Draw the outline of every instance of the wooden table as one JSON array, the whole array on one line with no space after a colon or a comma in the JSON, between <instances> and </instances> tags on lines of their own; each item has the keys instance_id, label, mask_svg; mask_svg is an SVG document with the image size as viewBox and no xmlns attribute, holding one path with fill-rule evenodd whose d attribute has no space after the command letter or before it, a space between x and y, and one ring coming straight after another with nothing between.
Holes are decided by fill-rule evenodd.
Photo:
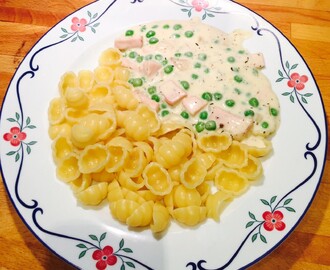
<instances>
[{"instance_id":1,"label":"wooden table","mask_svg":"<svg viewBox=\"0 0 330 270\"><path fill-rule=\"evenodd\" d=\"M327 112L327 118L329 123L330 95L330 0L325 0L236 0L240 3L255 11L272 23L285 34L300 52L307 62L315 77L321 91ZM0 99L2 103L9 82L21 60L38 39L53 25L75 10L93 1L90 0L51 0L47 1L31 0L0 0ZM312 206L298 227L280 247L260 262L255 265L250 269L309 269L330 269L330 206L329 202L330 194L330 163L328 162L325 168L324 176ZM69 270L74 268L54 255L37 240L22 222L11 203L7 195L3 184L0 183L0 270L39 269ZM330 158L329 149L326 160Z\"/></svg>"}]
</instances>

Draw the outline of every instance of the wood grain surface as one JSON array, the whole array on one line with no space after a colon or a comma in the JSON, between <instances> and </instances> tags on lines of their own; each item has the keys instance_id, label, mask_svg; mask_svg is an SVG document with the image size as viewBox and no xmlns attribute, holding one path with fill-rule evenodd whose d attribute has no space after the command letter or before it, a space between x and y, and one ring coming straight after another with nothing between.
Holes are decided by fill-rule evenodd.
<instances>
[{"instance_id":1,"label":"wood grain surface","mask_svg":"<svg viewBox=\"0 0 330 270\"><path fill-rule=\"evenodd\" d=\"M302 55L313 72L321 92L329 121L330 105L330 0L238 0L237 1L261 15L279 29L294 45ZM0 0L0 100L1 104L11 78L22 59L34 44L55 24L69 14L81 7L92 2L91 0L50 0L46 1L34 0ZM329 204L330 192L330 165L328 161L325 168L324 175L315 199L307 213L299 225L286 241L268 256L250 268L255 270L262 269L306 269L311 270L330 269L330 208ZM74 268L54 255L34 237L21 220L10 201L2 181L0 187L0 270L17 270L26 269L69 270ZM327 156L327 161L330 157L328 149Z\"/></svg>"}]
</instances>

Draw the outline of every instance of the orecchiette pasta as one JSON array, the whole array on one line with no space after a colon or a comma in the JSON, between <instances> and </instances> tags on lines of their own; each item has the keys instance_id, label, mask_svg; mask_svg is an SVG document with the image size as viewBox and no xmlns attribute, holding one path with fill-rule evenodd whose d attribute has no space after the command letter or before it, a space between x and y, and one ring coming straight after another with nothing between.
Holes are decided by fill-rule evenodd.
<instances>
[{"instance_id":1,"label":"orecchiette pasta","mask_svg":"<svg viewBox=\"0 0 330 270\"><path fill-rule=\"evenodd\" d=\"M110 48L101 53L99 64L93 71L82 70L77 73L67 71L61 78L59 84L59 97L54 98L49 104L48 113L49 126L48 133L52 141L51 147L57 176L60 180L68 183L78 200L84 205L97 205L107 199L112 217L131 227L149 227L153 233L163 232L169 227L171 218L186 226L194 226L209 218L218 221L222 210L228 203L246 190L252 181L258 179L263 172L260 157L268 154L272 148L270 141L262 137L252 136L237 142L228 132L209 131L196 134L195 128L184 123L167 119L161 120L158 113L150 106L141 102L134 87L128 82L130 78L130 70L122 65L122 53L118 49Z\"/></svg>"}]
</instances>

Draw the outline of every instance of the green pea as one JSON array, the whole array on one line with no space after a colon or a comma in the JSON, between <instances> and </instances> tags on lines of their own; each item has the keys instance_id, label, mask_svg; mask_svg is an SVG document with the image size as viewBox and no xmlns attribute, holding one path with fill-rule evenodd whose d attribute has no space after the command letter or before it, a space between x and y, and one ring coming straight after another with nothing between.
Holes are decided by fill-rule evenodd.
<instances>
[{"instance_id":1,"label":"green pea","mask_svg":"<svg viewBox=\"0 0 330 270\"><path fill-rule=\"evenodd\" d=\"M167 107L166 103L162 103L161 106L162 109L168 108Z\"/></svg>"},{"instance_id":2,"label":"green pea","mask_svg":"<svg viewBox=\"0 0 330 270\"><path fill-rule=\"evenodd\" d=\"M235 75L234 78L235 81L239 83L240 83L244 80L243 79L241 76L237 75Z\"/></svg>"},{"instance_id":3,"label":"green pea","mask_svg":"<svg viewBox=\"0 0 330 270\"><path fill-rule=\"evenodd\" d=\"M197 74L193 74L191 75L192 79L196 80L197 79L198 79L199 76Z\"/></svg>"},{"instance_id":4,"label":"green pea","mask_svg":"<svg viewBox=\"0 0 330 270\"><path fill-rule=\"evenodd\" d=\"M168 60L166 58L161 62L163 66L164 66L168 64Z\"/></svg>"},{"instance_id":5,"label":"green pea","mask_svg":"<svg viewBox=\"0 0 330 270\"><path fill-rule=\"evenodd\" d=\"M194 33L193 31L186 31L185 34L186 37L189 38L193 37Z\"/></svg>"},{"instance_id":6,"label":"green pea","mask_svg":"<svg viewBox=\"0 0 330 270\"><path fill-rule=\"evenodd\" d=\"M205 92L202 94L202 98L207 101L212 101L212 94L209 92Z\"/></svg>"},{"instance_id":7,"label":"green pea","mask_svg":"<svg viewBox=\"0 0 330 270\"><path fill-rule=\"evenodd\" d=\"M243 50L239 50L238 53L240 54L244 54L246 52Z\"/></svg>"},{"instance_id":8,"label":"green pea","mask_svg":"<svg viewBox=\"0 0 330 270\"><path fill-rule=\"evenodd\" d=\"M164 25L163 26L164 29L169 29L171 27L167 24L166 24Z\"/></svg>"},{"instance_id":9,"label":"green pea","mask_svg":"<svg viewBox=\"0 0 330 270\"><path fill-rule=\"evenodd\" d=\"M257 98L252 98L249 100L249 104L253 107L255 107L255 108L259 106L259 102Z\"/></svg>"},{"instance_id":10,"label":"green pea","mask_svg":"<svg viewBox=\"0 0 330 270\"><path fill-rule=\"evenodd\" d=\"M228 47L227 49L226 47L226 51L231 51L232 49Z\"/></svg>"},{"instance_id":11,"label":"green pea","mask_svg":"<svg viewBox=\"0 0 330 270\"><path fill-rule=\"evenodd\" d=\"M207 68L203 71L207 74L210 72L209 68Z\"/></svg>"},{"instance_id":12,"label":"green pea","mask_svg":"<svg viewBox=\"0 0 330 270\"><path fill-rule=\"evenodd\" d=\"M174 66L172 65L168 65L164 68L164 72L167 74L169 74L173 72L174 68Z\"/></svg>"},{"instance_id":13,"label":"green pea","mask_svg":"<svg viewBox=\"0 0 330 270\"><path fill-rule=\"evenodd\" d=\"M227 60L229 63L234 63L235 62L235 58L231 56L232 57L228 57Z\"/></svg>"},{"instance_id":14,"label":"green pea","mask_svg":"<svg viewBox=\"0 0 330 270\"><path fill-rule=\"evenodd\" d=\"M157 95L155 94L151 96L151 99L157 102L161 101L160 100L160 97Z\"/></svg>"},{"instance_id":15,"label":"green pea","mask_svg":"<svg viewBox=\"0 0 330 270\"><path fill-rule=\"evenodd\" d=\"M154 86L152 86L147 89L147 90L150 95L154 94L155 92L156 94L156 87Z\"/></svg>"},{"instance_id":16,"label":"green pea","mask_svg":"<svg viewBox=\"0 0 330 270\"><path fill-rule=\"evenodd\" d=\"M252 73L253 75L258 76L259 75L259 71L255 68L253 68Z\"/></svg>"},{"instance_id":17,"label":"green pea","mask_svg":"<svg viewBox=\"0 0 330 270\"><path fill-rule=\"evenodd\" d=\"M154 57L152 56L154 55L150 54L145 56L145 60L150 60Z\"/></svg>"},{"instance_id":18,"label":"green pea","mask_svg":"<svg viewBox=\"0 0 330 270\"><path fill-rule=\"evenodd\" d=\"M161 116L165 117L165 116L169 114L169 111L168 110L164 110L161 112Z\"/></svg>"},{"instance_id":19,"label":"green pea","mask_svg":"<svg viewBox=\"0 0 330 270\"><path fill-rule=\"evenodd\" d=\"M132 30L127 30L125 34L127 36L133 36L134 35L134 31Z\"/></svg>"},{"instance_id":20,"label":"green pea","mask_svg":"<svg viewBox=\"0 0 330 270\"><path fill-rule=\"evenodd\" d=\"M244 113L244 114L246 117L250 116L254 116L254 111L252 110L246 110Z\"/></svg>"},{"instance_id":21,"label":"green pea","mask_svg":"<svg viewBox=\"0 0 330 270\"><path fill-rule=\"evenodd\" d=\"M152 28L154 29L158 28L158 25L153 25Z\"/></svg>"},{"instance_id":22,"label":"green pea","mask_svg":"<svg viewBox=\"0 0 330 270\"><path fill-rule=\"evenodd\" d=\"M271 108L270 110L270 114L273 116L278 116L278 110L274 108Z\"/></svg>"},{"instance_id":23,"label":"green pea","mask_svg":"<svg viewBox=\"0 0 330 270\"><path fill-rule=\"evenodd\" d=\"M235 88L234 90L239 96L241 94L241 90L237 88Z\"/></svg>"},{"instance_id":24,"label":"green pea","mask_svg":"<svg viewBox=\"0 0 330 270\"><path fill-rule=\"evenodd\" d=\"M208 117L208 112L204 111L202 111L199 116L201 118L199 119L206 120Z\"/></svg>"},{"instance_id":25,"label":"green pea","mask_svg":"<svg viewBox=\"0 0 330 270\"><path fill-rule=\"evenodd\" d=\"M182 25L178 24L175 24L173 27L174 30L178 30L182 28Z\"/></svg>"},{"instance_id":26,"label":"green pea","mask_svg":"<svg viewBox=\"0 0 330 270\"><path fill-rule=\"evenodd\" d=\"M129 58L133 58L132 59L137 57L138 54L135 52L133 51L128 54Z\"/></svg>"},{"instance_id":27,"label":"green pea","mask_svg":"<svg viewBox=\"0 0 330 270\"><path fill-rule=\"evenodd\" d=\"M128 81L130 83L135 87L139 87L143 85L143 80L140 78L133 78Z\"/></svg>"},{"instance_id":28,"label":"green pea","mask_svg":"<svg viewBox=\"0 0 330 270\"><path fill-rule=\"evenodd\" d=\"M198 59L202 61L205 61L207 59L207 55L203 53L202 53L198 55Z\"/></svg>"},{"instance_id":29,"label":"green pea","mask_svg":"<svg viewBox=\"0 0 330 270\"><path fill-rule=\"evenodd\" d=\"M175 53L175 57L181 57L183 55L180 53Z\"/></svg>"},{"instance_id":30,"label":"green pea","mask_svg":"<svg viewBox=\"0 0 330 270\"><path fill-rule=\"evenodd\" d=\"M155 57L156 60L160 60L159 61L163 59L163 56L159 54L156 54Z\"/></svg>"},{"instance_id":31,"label":"green pea","mask_svg":"<svg viewBox=\"0 0 330 270\"><path fill-rule=\"evenodd\" d=\"M264 122L260 125L265 129L267 129L269 126L268 122Z\"/></svg>"},{"instance_id":32,"label":"green pea","mask_svg":"<svg viewBox=\"0 0 330 270\"><path fill-rule=\"evenodd\" d=\"M147 32L146 35L147 38L150 38L156 35L156 32L152 30L151 30Z\"/></svg>"},{"instance_id":33,"label":"green pea","mask_svg":"<svg viewBox=\"0 0 330 270\"><path fill-rule=\"evenodd\" d=\"M216 130L216 122L212 120L208 121L207 121L205 125L205 129L210 131L212 130Z\"/></svg>"},{"instance_id":34,"label":"green pea","mask_svg":"<svg viewBox=\"0 0 330 270\"><path fill-rule=\"evenodd\" d=\"M137 62L140 63L144 60L143 56L138 56L136 59Z\"/></svg>"},{"instance_id":35,"label":"green pea","mask_svg":"<svg viewBox=\"0 0 330 270\"><path fill-rule=\"evenodd\" d=\"M226 99L225 104L229 107L233 107L235 105L235 101L231 99L227 100Z\"/></svg>"},{"instance_id":36,"label":"green pea","mask_svg":"<svg viewBox=\"0 0 330 270\"><path fill-rule=\"evenodd\" d=\"M196 63L195 63L194 67L197 68L201 68L201 64L198 62Z\"/></svg>"},{"instance_id":37,"label":"green pea","mask_svg":"<svg viewBox=\"0 0 330 270\"><path fill-rule=\"evenodd\" d=\"M149 43L151 44L155 44L159 42L159 40L155 37L153 37L149 39Z\"/></svg>"},{"instance_id":38,"label":"green pea","mask_svg":"<svg viewBox=\"0 0 330 270\"><path fill-rule=\"evenodd\" d=\"M176 38L180 38L181 36L181 35L176 33L177 34L172 35Z\"/></svg>"},{"instance_id":39,"label":"green pea","mask_svg":"<svg viewBox=\"0 0 330 270\"><path fill-rule=\"evenodd\" d=\"M188 57L192 57L193 55L193 53L191 52L186 52L184 55Z\"/></svg>"},{"instance_id":40,"label":"green pea","mask_svg":"<svg viewBox=\"0 0 330 270\"><path fill-rule=\"evenodd\" d=\"M185 119L188 119L189 118L189 114L185 111L183 111L183 113L182 111L180 115Z\"/></svg>"},{"instance_id":41,"label":"green pea","mask_svg":"<svg viewBox=\"0 0 330 270\"><path fill-rule=\"evenodd\" d=\"M190 86L189 82L185 81L182 81L180 82L182 87L186 90L187 90L191 87Z\"/></svg>"},{"instance_id":42,"label":"green pea","mask_svg":"<svg viewBox=\"0 0 330 270\"><path fill-rule=\"evenodd\" d=\"M221 93L217 92L215 93L214 94L214 99L217 100L221 100L223 96L222 95Z\"/></svg>"},{"instance_id":43,"label":"green pea","mask_svg":"<svg viewBox=\"0 0 330 270\"><path fill-rule=\"evenodd\" d=\"M195 128L198 133L202 132L205 128L205 123L203 122L198 122L195 126Z\"/></svg>"}]
</instances>

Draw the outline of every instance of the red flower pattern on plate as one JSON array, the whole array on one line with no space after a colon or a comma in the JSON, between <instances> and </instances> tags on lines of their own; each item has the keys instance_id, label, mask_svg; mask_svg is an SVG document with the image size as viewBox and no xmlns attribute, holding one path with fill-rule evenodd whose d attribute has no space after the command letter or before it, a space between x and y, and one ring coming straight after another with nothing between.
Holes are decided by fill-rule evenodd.
<instances>
[{"instance_id":1,"label":"red flower pattern on plate","mask_svg":"<svg viewBox=\"0 0 330 270\"><path fill-rule=\"evenodd\" d=\"M288 82L288 86L292 88L294 87L299 91L304 89L305 88L305 84L308 80L308 77L305 75L300 76L300 74L298 73L292 73Z\"/></svg>"},{"instance_id":2,"label":"red flower pattern on plate","mask_svg":"<svg viewBox=\"0 0 330 270\"><path fill-rule=\"evenodd\" d=\"M84 32L86 29L86 24L88 23L86 19L82 18L82 19L77 18L79 17L73 17L72 20L71 30L77 32L75 31Z\"/></svg>"},{"instance_id":3,"label":"red flower pattern on plate","mask_svg":"<svg viewBox=\"0 0 330 270\"><path fill-rule=\"evenodd\" d=\"M202 0L193 0L192 2L192 6L194 7L197 12L199 12L208 7L209 5L208 1Z\"/></svg>"},{"instance_id":4,"label":"red flower pattern on plate","mask_svg":"<svg viewBox=\"0 0 330 270\"><path fill-rule=\"evenodd\" d=\"M15 147L20 145L21 141L25 140L27 136L25 132L21 132L20 128L18 127L12 127L9 133L5 133L3 137L4 139L5 140L10 142L12 146L16 146Z\"/></svg>"},{"instance_id":5,"label":"red flower pattern on plate","mask_svg":"<svg viewBox=\"0 0 330 270\"><path fill-rule=\"evenodd\" d=\"M278 211L274 211L273 213L268 211L264 212L262 216L265 222L263 224L264 229L268 231L272 231L274 228L280 231L284 230L286 226L284 222L282 220L284 216L282 212L277 210Z\"/></svg>"},{"instance_id":6,"label":"red flower pattern on plate","mask_svg":"<svg viewBox=\"0 0 330 270\"><path fill-rule=\"evenodd\" d=\"M116 264L117 260L117 258L114 254L113 256L113 248L110 246L106 246L102 249L94 251L92 255L93 259L98 261L96 264L96 268L99 270L104 270L109 265L111 266Z\"/></svg>"}]
</instances>

